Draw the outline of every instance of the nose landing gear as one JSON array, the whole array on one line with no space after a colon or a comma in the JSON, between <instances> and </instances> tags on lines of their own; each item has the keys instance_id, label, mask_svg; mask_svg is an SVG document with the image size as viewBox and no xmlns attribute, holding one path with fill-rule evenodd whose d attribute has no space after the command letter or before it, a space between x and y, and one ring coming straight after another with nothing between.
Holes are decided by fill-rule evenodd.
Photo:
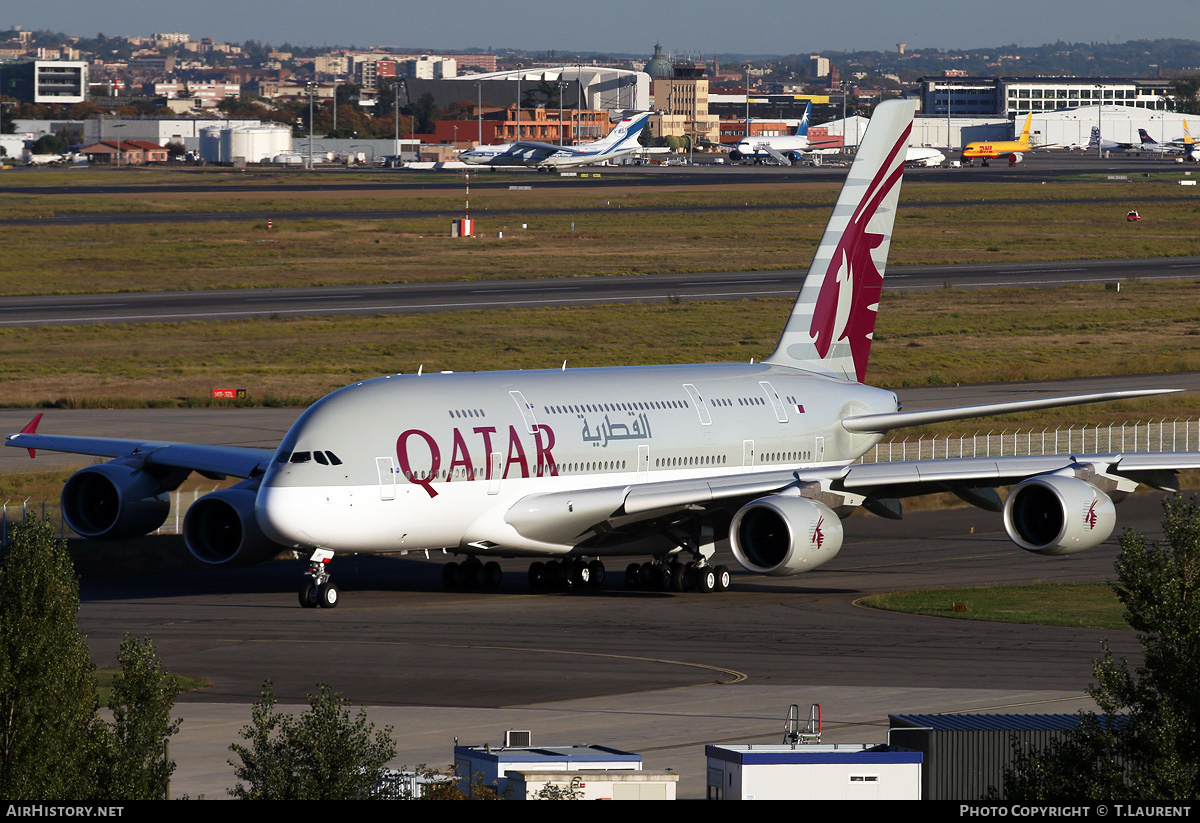
<instances>
[{"instance_id":1,"label":"nose landing gear","mask_svg":"<svg viewBox=\"0 0 1200 823\"><path fill-rule=\"evenodd\" d=\"M332 580L327 568L334 555L332 551L317 548L309 560L310 565L305 574L306 578L299 591L299 604L305 608L335 608L339 601L339 590Z\"/></svg>"}]
</instances>

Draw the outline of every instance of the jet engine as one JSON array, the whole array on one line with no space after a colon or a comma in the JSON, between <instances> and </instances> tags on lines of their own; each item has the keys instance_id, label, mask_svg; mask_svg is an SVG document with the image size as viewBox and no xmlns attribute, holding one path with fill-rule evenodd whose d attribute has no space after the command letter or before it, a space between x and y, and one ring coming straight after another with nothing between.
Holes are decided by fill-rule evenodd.
<instances>
[{"instance_id":1,"label":"jet engine","mask_svg":"<svg viewBox=\"0 0 1200 823\"><path fill-rule=\"evenodd\" d=\"M1023 161L1023 154L1019 152L1014 152L1009 154L1008 158L1010 166L1015 165Z\"/></svg>"},{"instance_id":2,"label":"jet engine","mask_svg":"<svg viewBox=\"0 0 1200 823\"><path fill-rule=\"evenodd\" d=\"M65 483L61 498L62 515L67 525L78 534L91 539L114 540L140 536L155 530L165 522L170 508L169 493L159 478L137 466L115 461L85 468L75 473Z\"/></svg>"},{"instance_id":3,"label":"jet engine","mask_svg":"<svg viewBox=\"0 0 1200 823\"><path fill-rule=\"evenodd\" d=\"M749 571L776 576L792 575L812 570L836 556L842 545L843 531L840 519L834 512L821 503L799 496L776 495L756 500L746 505L735 514L730 526L731 547L738 562Z\"/></svg>"},{"instance_id":4,"label":"jet engine","mask_svg":"<svg viewBox=\"0 0 1200 823\"><path fill-rule=\"evenodd\" d=\"M1115 506L1110 497L1098 488L1078 478L1052 475L1029 478L1016 486L1010 492L1004 505L1004 524L1010 539L1025 550L1044 555L1069 555L1096 546L1110 536L1115 526Z\"/></svg>"},{"instance_id":5,"label":"jet engine","mask_svg":"<svg viewBox=\"0 0 1200 823\"><path fill-rule=\"evenodd\" d=\"M185 517L183 531L187 547L193 556L202 562L212 565L248 565L268 559L280 551L281 547L265 536L258 525L254 509L257 489L233 487L204 495L190 507Z\"/></svg>"}]
</instances>

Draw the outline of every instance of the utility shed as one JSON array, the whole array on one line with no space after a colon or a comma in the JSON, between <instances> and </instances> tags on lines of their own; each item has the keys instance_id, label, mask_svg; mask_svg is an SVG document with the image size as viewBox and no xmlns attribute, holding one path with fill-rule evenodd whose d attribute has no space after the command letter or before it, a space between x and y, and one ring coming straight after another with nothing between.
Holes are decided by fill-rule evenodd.
<instances>
[{"instance_id":1,"label":"utility shed","mask_svg":"<svg viewBox=\"0 0 1200 823\"><path fill-rule=\"evenodd\" d=\"M495 787L502 797L509 785L508 772L518 772L526 776L536 772L554 773L637 772L642 771L642 756L597 745L531 746L459 746L454 747L455 767L461 791L469 793L472 782ZM511 796L519 796L515 785L510 792Z\"/></svg>"},{"instance_id":2,"label":"utility shed","mask_svg":"<svg viewBox=\"0 0 1200 823\"><path fill-rule=\"evenodd\" d=\"M748 745L707 745L707 798L711 800L920 800L922 757L920 753L887 745L865 744L835 744L773 745L752 744Z\"/></svg>"},{"instance_id":3,"label":"utility shed","mask_svg":"<svg viewBox=\"0 0 1200 823\"><path fill-rule=\"evenodd\" d=\"M979 800L993 787L1002 792L1003 770L1013 760L1013 739L1023 748L1042 748L1079 724L1078 715L1027 714L910 714L890 716L889 744L921 752L924 758L921 793L928 800Z\"/></svg>"}]
</instances>

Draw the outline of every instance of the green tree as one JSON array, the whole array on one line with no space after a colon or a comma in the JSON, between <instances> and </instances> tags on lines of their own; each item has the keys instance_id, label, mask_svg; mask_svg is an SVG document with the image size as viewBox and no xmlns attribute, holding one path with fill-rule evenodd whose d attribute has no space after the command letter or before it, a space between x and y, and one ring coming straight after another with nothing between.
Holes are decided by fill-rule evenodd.
<instances>
[{"instance_id":1,"label":"green tree","mask_svg":"<svg viewBox=\"0 0 1200 823\"><path fill-rule=\"evenodd\" d=\"M63 152L67 149L67 145L66 141L54 134L44 134L35 141L31 148L31 154L58 154Z\"/></svg>"},{"instance_id":2,"label":"green tree","mask_svg":"<svg viewBox=\"0 0 1200 823\"><path fill-rule=\"evenodd\" d=\"M1094 663L1096 684L1087 690L1100 708L1100 714L1082 713L1080 726L1058 743L1040 751L1018 753L1004 780L1005 797L1014 800L1088 799L1095 800L1179 800L1200 797L1200 691L1195 680L1200 667L1200 509L1194 496L1189 502L1177 497L1164 499L1164 542L1148 543L1144 535L1127 532L1120 539L1122 551L1116 563L1118 578L1112 587L1126 609L1125 618L1138 634L1145 659L1133 671L1124 659L1117 659L1105 640L1101 658Z\"/></svg>"},{"instance_id":3,"label":"green tree","mask_svg":"<svg viewBox=\"0 0 1200 823\"><path fill-rule=\"evenodd\" d=\"M97 716L98 701L94 667L85 641L78 631L79 593L73 567L62 540L57 540L48 521L16 526L0 577L0 796L24 800L164 799L174 764L165 758L165 742L178 729L179 721L169 718L178 689L161 667L150 640L125 638L118 655L121 666L109 704L115 722L110 726Z\"/></svg>"},{"instance_id":4,"label":"green tree","mask_svg":"<svg viewBox=\"0 0 1200 823\"><path fill-rule=\"evenodd\" d=\"M1175 109L1180 112L1187 113L1197 113L1200 109L1200 101L1197 100L1200 93L1200 75L1181 75L1173 80L1171 84L1171 93L1175 98Z\"/></svg>"},{"instance_id":5,"label":"green tree","mask_svg":"<svg viewBox=\"0 0 1200 823\"><path fill-rule=\"evenodd\" d=\"M109 705L114 722L107 736L106 756L100 781L102 790L109 798L125 800L147 800L164 799L168 796L169 780L176 766L166 755L167 742L178 730L181 720L170 717L179 690L173 679L162 668L150 638L137 638L126 635L118 653L121 670L115 679Z\"/></svg>"},{"instance_id":6,"label":"green tree","mask_svg":"<svg viewBox=\"0 0 1200 823\"><path fill-rule=\"evenodd\" d=\"M79 599L74 570L63 543L56 539L48 521L15 526L4 566L0 571L0 672L0 796L24 800L86 799L96 795L95 755L102 743L103 729L96 715L98 701L93 667L87 646L77 627Z\"/></svg>"},{"instance_id":7,"label":"green tree","mask_svg":"<svg viewBox=\"0 0 1200 823\"><path fill-rule=\"evenodd\" d=\"M310 709L297 716L277 712L272 682L268 680L264 684L261 698L253 706L251 723L241 729L240 736L247 744L234 744L230 747L238 759L231 760L238 783L229 793L239 799L285 799L302 800L383 799L389 795L384 778L386 764L396 755L391 726L377 732L361 708L352 718L348 700L325 684L318 684L318 693L308 695Z\"/></svg>"}]
</instances>

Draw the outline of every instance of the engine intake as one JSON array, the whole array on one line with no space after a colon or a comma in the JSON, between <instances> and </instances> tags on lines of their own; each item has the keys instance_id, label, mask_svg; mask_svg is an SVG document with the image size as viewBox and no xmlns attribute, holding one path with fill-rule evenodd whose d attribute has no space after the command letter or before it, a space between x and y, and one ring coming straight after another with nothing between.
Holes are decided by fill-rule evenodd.
<instances>
[{"instance_id":1,"label":"engine intake","mask_svg":"<svg viewBox=\"0 0 1200 823\"><path fill-rule=\"evenodd\" d=\"M842 545L843 533L841 522L835 513L823 504L802 497L777 495L758 499L746 505L735 514L730 526L731 547L738 562L749 571L776 576L785 576L810 571L836 556Z\"/></svg>"},{"instance_id":2,"label":"engine intake","mask_svg":"<svg viewBox=\"0 0 1200 823\"><path fill-rule=\"evenodd\" d=\"M165 522L170 508L169 492L155 476L140 468L116 461L82 469L70 477L64 486L61 498L62 515L67 525L78 534L89 539L115 540L141 536L155 530Z\"/></svg>"},{"instance_id":3,"label":"engine intake","mask_svg":"<svg viewBox=\"0 0 1200 823\"><path fill-rule=\"evenodd\" d=\"M1115 504L1103 491L1078 478L1053 475L1028 478L1011 490L1004 505L1004 525L1011 540L1023 549L1039 554L1056 556L1073 554L1098 545L1111 535L1116 523Z\"/></svg>"},{"instance_id":4,"label":"engine intake","mask_svg":"<svg viewBox=\"0 0 1200 823\"><path fill-rule=\"evenodd\" d=\"M236 487L210 493L197 500L189 509L184 520L183 531L187 547L194 557L208 565L248 565L268 559L280 551L281 547L265 536L259 526L254 511L256 490Z\"/></svg>"}]
</instances>

